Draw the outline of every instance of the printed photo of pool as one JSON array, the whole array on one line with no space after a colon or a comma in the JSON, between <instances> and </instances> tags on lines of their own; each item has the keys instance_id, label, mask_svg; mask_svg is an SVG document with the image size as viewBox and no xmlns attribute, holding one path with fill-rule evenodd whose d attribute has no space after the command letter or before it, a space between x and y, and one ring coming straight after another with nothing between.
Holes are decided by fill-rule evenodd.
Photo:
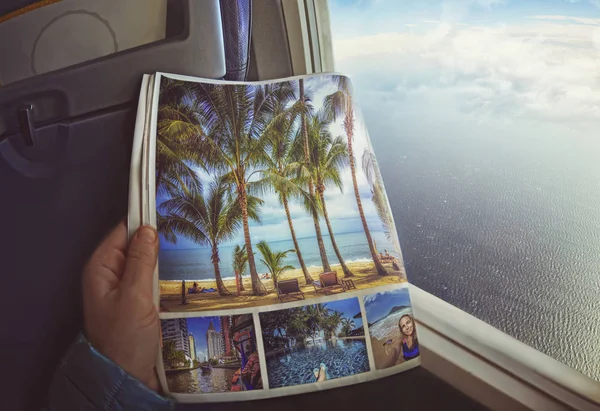
<instances>
[{"instance_id":1,"label":"printed photo of pool","mask_svg":"<svg viewBox=\"0 0 600 411\"><path fill-rule=\"evenodd\" d=\"M358 299L354 298L261 313L259 314L266 359L269 387L274 388L327 381L327 380L356 375L370 370L364 331L363 318Z\"/></svg>"},{"instance_id":2,"label":"printed photo of pool","mask_svg":"<svg viewBox=\"0 0 600 411\"><path fill-rule=\"evenodd\" d=\"M322 368L321 364L325 365L327 379L341 378L369 371L369 365L365 340L341 340L337 339L333 341L320 341L313 345L308 345L302 348L291 349L279 357L272 357L267 359L267 368L270 388L274 388L304 384L317 382L314 371Z\"/></svg>"}]
</instances>

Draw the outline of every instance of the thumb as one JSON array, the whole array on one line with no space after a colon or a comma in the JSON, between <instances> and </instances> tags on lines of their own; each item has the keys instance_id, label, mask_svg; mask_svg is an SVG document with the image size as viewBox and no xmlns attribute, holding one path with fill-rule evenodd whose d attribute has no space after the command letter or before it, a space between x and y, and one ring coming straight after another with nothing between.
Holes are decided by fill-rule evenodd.
<instances>
[{"instance_id":1,"label":"thumb","mask_svg":"<svg viewBox=\"0 0 600 411\"><path fill-rule=\"evenodd\" d=\"M129 245L125 267L125 272L123 276L122 283L123 287L132 287L144 293L152 294L153 275L157 261L158 251L158 236L155 229L149 226L142 226L137 231L132 238Z\"/></svg>"}]
</instances>

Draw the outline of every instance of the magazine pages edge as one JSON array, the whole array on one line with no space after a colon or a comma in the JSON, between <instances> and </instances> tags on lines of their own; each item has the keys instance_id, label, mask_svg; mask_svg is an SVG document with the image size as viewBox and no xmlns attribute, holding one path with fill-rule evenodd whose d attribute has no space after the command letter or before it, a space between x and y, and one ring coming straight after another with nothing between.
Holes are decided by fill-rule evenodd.
<instances>
[{"instance_id":1,"label":"magazine pages edge","mask_svg":"<svg viewBox=\"0 0 600 411\"><path fill-rule=\"evenodd\" d=\"M159 312L160 320L193 319L240 316L246 314L252 315L256 337L256 342L261 352L259 356L261 372L263 376L263 389L239 392L201 392L189 394L169 390L161 349L157 366L160 381L165 392L182 402L207 402L240 401L267 398L305 393L344 386L372 380L402 372L420 365L420 356L392 366L382 368L376 367L369 330L373 324L368 324L365 303L367 297L399 291L405 292L408 303L399 313L409 313L412 317L412 310L408 295L407 282L385 285L366 289L354 290L345 295L334 294L310 298L309 302L301 301L231 309L215 308L177 312ZM326 381L307 383L289 386L270 387L265 355L263 336L261 332L260 315L302 307L312 304L328 304L351 299L356 299L360 309L359 313L364 324L364 339L368 355L368 368L365 372L331 379ZM154 87L154 94L152 98L152 114L148 164L148 177L150 184L148 195L149 214L151 215L151 224L156 227L156 185L155 177L158 104L162 78L195 83L207 83L215 85L249 85L254 86L279 83L301 79L321 78L341 75L337 73L327 73L297 76L286 79L281 79L248 83L204 79L157 72ZM157 267L155 278L157 305L160 309L160 279ZM394 223L392 245L396 248L404 270L401 252L399 247ZM372 146L366 129L361 121L367 147L372 151ZM355 152L356 167L360 167L360 154ZM389 210L389 201L384 188L385 204ZM360 113L358 105L355 112ZM255 254L260 255L255 248ZM335 259L332 252L331 259ZM320 375L320 371L314 375Z\"/></svg>"}]
</instances>

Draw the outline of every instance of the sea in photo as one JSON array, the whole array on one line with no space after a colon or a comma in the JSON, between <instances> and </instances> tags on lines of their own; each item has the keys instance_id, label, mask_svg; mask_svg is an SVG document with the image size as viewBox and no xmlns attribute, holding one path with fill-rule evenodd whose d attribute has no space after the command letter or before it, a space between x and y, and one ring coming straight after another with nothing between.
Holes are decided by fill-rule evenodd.
<instances>
[{"instance_id":1,"label":"sea in photo","mask_svg":"<svg viewBox=\"0 0 600 411\"><path fill-rule=\"evenodd\" d=\"M379 293L364 297L365 312L367 320L373 354L376 368L381 369L388 368L418 358L420 354L415 322L413 316L408 289L402 288Z\"/></svg>"},{"instance_id":2,"label":"sea in photo","mask_svg":"<svg viewBox=\"0 0 600 411\"><path fill-rule=\"evenodd\" d=\"M183 393L190 394L249 391L263 388L252 314L231 316L166 319L161 320L162 354L168 388L171 393Z\"/></svg>"},{"instance_id":3,"label":"sea in photo","mask_svg":"<svg viewBox=\"0 0 600 411\"><path fill-rule=\"evenodd\" d=\"M254 307L406 282L406 276L398 238L380 172L348 78L340 75L322 74L299 79L281 80L271 84L220 84L183 81L164 74L161 78L157 126L156 185L157 227L160 237L159 273L161 310L175 312Z\"/></svg>"},{"instance_id":4,"label":"sea in photo","mask_svg":"<svg viewBox=\"0 0 600 411\"><path fill-rule=\"evenodd\" d=\"M362 317L357 297L319 304L310 305L283 310L260 313L260 319L270 388L274 388L321 382L354 375L369 371L369 364Z\"/></svg>"}]
</instances>

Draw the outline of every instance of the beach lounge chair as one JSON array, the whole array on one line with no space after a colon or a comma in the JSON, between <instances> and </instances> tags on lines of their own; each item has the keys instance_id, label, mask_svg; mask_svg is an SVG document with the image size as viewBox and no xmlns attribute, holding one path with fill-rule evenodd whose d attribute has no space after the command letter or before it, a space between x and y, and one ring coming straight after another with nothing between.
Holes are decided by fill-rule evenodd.
<instances>
[{"instance_id":1,"label":"beach lounge chair","mask_svg":"<svg viewBox=\"0 0 600 411\"><path fill-rule=\"evenodd\" d=\"M313 285L317 293L322 292L326 295L330 295L333 291L341 289L342 293L346 291L346 286L340 281L338 277L337 272L332 271L319 274L319 281L313 281Z\"/></svg>"},{"instance_id":2,"label":"beach lounge chair","mask_svg":"<svg viewBox=\"0 0 600 411\"><path fill-rule=\"evenodd\" d=\"M278 298L282 303L284 297L289 296L298 299L305 299L304 293L300 290L299 286L298 279L290 279L288 280L282 280L278 281L277 286L277 292Z\"/></svg>"}]
</instances>

